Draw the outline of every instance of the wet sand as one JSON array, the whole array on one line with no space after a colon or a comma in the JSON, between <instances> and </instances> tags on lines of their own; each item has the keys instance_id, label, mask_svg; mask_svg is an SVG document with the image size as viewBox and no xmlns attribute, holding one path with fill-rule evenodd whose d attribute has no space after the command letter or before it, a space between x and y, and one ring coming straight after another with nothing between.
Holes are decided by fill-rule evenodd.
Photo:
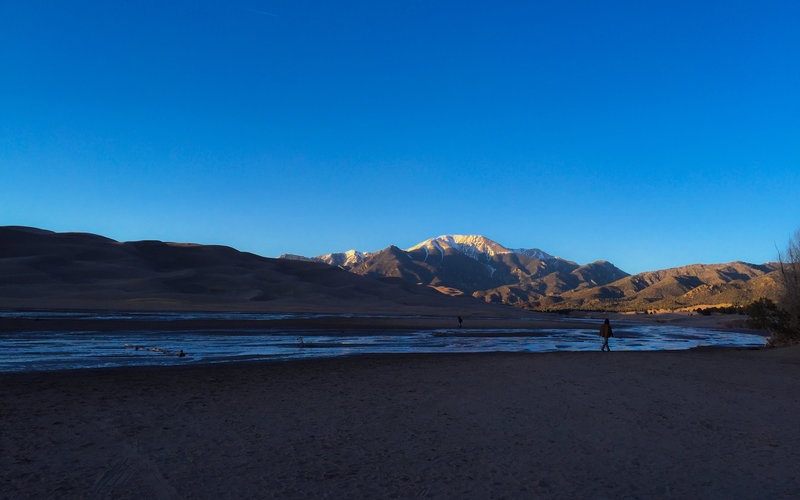
<instances>
[{"instance_id":1,"label":"wet sand","mask_svg":"<svg viewBox=\"0 0 800 500\"><path fill-rule=\"evenodd\" d=\"M100 370L0 375L0 491L3 497L190 498L226 497L341 498L421 497L448 498L530 497L628 498L675 497L797 498L800 493L800 431L797 425L800 404L796 386L800 376L800 349L765 350L712 349L668 352L413 355L377 356L277 363Z\"/></svg>"}]
</instances>

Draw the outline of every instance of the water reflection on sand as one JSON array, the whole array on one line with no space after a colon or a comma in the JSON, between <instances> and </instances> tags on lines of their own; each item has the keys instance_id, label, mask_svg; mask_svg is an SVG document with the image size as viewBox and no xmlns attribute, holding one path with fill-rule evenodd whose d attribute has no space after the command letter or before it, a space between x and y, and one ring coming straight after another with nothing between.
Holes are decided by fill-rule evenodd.
<instances>
[{"instance_id":1,"label":"water reflection on sand","mask_svg":"<svg viewBox=\"0 0 800 500\"><path fill-rule=\"evenodd\" d=\"M247 360L282 360L378 353L498 352L538 352L599 350L600 344L597 332L600 321L587 320L585 329L501 329L375 330L333 330L273 329L224 331L214 330L166 331L144 329L106 332L88 330L79 332L48 331L0 333L0 371L8 372L120 366L231 362ZM763 345L765 339L758 335L655 324L631 323L616 323L611 348L620 351L685 349L701 346L757 347ZM140 314L114 313L113 319L123 319L128 316L146 320L167 317L181 319L219 318L219 313L144 313ZM182 349L188 356L180 357L151 351L152 347L175 353ZM105 319L109 314L95 314L92 318ZM294 318L300 315L281 315ZM237 314L236 319L247 319Z\"/></svg>"}]
</instances>

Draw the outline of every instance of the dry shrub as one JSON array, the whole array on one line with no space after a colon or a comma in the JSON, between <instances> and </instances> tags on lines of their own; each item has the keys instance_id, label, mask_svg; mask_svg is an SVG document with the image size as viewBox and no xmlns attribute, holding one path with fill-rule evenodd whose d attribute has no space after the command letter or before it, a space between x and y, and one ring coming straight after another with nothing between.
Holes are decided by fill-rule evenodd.
<instances>
[{"instance_id":1,"label":"dry shrub","mask_svg":"<svg viewBox=\"0 0 800 500\"><path fill-rule=\"evenodd\" d=\"M782 320L780 325L773 329L769 345L786 345L800 342L800 230L798 230L790 240L785 252L779 252L781 292L778 302L778 306L782 312Z\"/></svg>"}]
</instances>

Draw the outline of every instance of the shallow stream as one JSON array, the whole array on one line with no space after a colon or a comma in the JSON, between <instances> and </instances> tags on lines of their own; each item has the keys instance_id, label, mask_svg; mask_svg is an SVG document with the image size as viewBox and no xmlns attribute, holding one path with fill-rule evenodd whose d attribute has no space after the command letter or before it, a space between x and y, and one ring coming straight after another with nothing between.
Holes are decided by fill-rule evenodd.
<instances>
[{"instance_id":1,"label":"shallow stream","mask_svg":"<svg viewBox=\"0 0 800 500\"><path fill-rule=\"evenodd\" d=\"M325 315L279 314L168 313L0 313L4 317L104 319L134 319L142 321L142 329L114 331L48 331L0 333L0 372L32 371L141 365L164 365L262 360L283 360L376 353L519 352L581 351L600 350L600 340L597 334L600 320L585 320L586 329L501 329L375 330L356 329L342 330L265 329L243 330L159 330L146 328L147 321L190 319L274 319L320 317ZM611 349L624 351L688 349L699 346L755 347L764 345L764 336L697 328L615 321ZM333 317L355 317L360 315L327 315ZM186 354L183 358L174 354L182 350Z\"/></svg>"}]
</instances>

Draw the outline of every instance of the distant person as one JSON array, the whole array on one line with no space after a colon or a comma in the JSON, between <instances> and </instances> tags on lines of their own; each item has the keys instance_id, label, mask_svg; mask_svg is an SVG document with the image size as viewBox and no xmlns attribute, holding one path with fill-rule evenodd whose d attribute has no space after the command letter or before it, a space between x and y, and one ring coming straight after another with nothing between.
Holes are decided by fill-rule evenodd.
<instances>
[{"instance_id":1,"label":"distant person","mask_svg":"<svg viewBox=\"0 0 800 500\"><path fill-rule=\"evenodd\" d=\"M463 320L461 316L459 316L457 317L458 323L458 327L461 328L462 326Z\"/></svg>"},{"instance_id":2,"label":"distant person","mask_svg":"<svg viewBox=\"0 0 800 500\"><path fill-rule=\"evenodd\" d=\"M610 352L610 348L608 342L609 338L613 336L613 333L608 319L606 318L600 328L600 335L603 339L603 343L601 348L601 352L607 350Z\"/></svg>"}]
</instances>

